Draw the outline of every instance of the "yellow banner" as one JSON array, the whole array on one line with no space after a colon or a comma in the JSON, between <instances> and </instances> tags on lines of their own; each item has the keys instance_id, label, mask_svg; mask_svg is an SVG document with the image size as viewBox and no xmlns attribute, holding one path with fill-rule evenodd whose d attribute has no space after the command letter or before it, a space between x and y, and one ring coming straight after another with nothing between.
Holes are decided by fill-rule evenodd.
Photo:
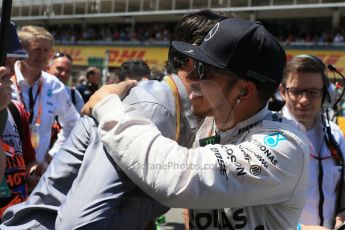
<instances>
[{"instance_id":1,"label":"yellow banner","mask_svg":"<svg viewBox=\"0 0 345 230\"><path fill-rule=\"evenodd\" d=\"M104 66L106 65L106 57L108 57L108 66L113 67L118 67L125 61L129 59L141 59L147 62L151 67L156 66L161 68L165 68L168 52L168 47L142 47L108 46L64 46L56 45L53 50L56 51L63 52L72 56L74 60L74 65L85 66L94 65L93 63L97 62ZM345 50L305 50L297 50L287 49L287 60L291 59L293 56L301 54L311 54L317 56L325 63L335 65L338 70L344 73L345 67Z\"/></svg>"},{"instance_id":2,"label":"yellow banner","mask_svg":"<svg viewBox=\"0 0 345 230\"><path fill-rule=\"evenodd\" d=\"M72 56L74 65L83 66L88 66L95 62L100 62L103 66L107 65L111 67L118 67L125 61L129 59L141 59L143 60L152 67L155 66L163 68L166 63L168 52L168 48L164 47L126 47L104 46L65 46L55 45L54 48L54 52L63 52ZM108 56L108 64L105 63Z\"/></svg>"},{"instance_id":3,"label":"yellow banner","mask_svg":"<svg viewBox=\"0 0 345 230\"><path fill-rule=\"evenodd\" d=\"M288 50L290 49L286 50L287 56L287 60L290 60L293 56L303 54L310 54L316 56L322 60L325 64L331 64L335 66L340 73L341 71L344 75L345 74L344 69L345 71L345 50L338 50L340 51L334 50Z\"/></svg>"}]
</instances>

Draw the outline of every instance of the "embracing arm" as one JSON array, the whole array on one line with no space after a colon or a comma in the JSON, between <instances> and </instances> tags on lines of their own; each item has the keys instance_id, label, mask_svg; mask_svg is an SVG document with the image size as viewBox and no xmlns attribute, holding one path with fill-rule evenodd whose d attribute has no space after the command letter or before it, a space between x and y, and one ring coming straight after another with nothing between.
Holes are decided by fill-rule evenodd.
<instances>
[{"instance_id":1,"label":"embracing arm","mask_svg":"<svg viewBox=\"0 0 345 230\"><path fill-rule=\"evenodd\" d=\"M271 161L260 149L262 145L269 150L262 142L267 133L253 135L251 139L236 145L212 145L195 149L188 149L180 146L175 142L162 136L155 126L147 120L131 118L117 96L109 96L96 105L92 115L99 121L99 129L103 142L111 156L131 179L135 183L155 199L164 204L171 207L206 208L214 208L231 207L273 203L288 201L296 185L302 174L304 163L304 154L297 144L287 138L282 145L270 150L273 158ZM286 183L281 183L282 179Z\"/></svg>"}]
</instances>

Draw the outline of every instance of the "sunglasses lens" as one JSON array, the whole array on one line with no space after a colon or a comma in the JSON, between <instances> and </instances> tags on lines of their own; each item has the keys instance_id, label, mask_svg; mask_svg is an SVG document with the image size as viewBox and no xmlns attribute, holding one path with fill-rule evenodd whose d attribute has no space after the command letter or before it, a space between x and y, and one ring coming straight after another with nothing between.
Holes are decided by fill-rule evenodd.
<instances>
[{"instance_id":1,"label":"sunglasses lens","mask_svg":"<svg viewBox=\"0 0 345 230\"><path fill-rule=\"evenodd\" d=\"M68 54L66 54L63 52L58 52L53 56L53 60L54 59L62 57L67 57L72 63L73 61L72 57Z\"/></svg>"}]
</instances>

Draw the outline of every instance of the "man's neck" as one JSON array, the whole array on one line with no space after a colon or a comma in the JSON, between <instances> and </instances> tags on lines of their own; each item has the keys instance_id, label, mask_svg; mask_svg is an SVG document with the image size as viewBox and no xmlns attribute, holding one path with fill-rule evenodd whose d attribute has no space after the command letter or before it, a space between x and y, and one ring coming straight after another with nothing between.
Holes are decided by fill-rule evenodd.
<instances>
[{"instance_id":1,"label":"man's neck","mask_svg":"<svg viewBox=\"0 0 345 230\"><path fill-rule=\"evenodd\" d=\"M23 61L22 60L19 64L19 68L24 78L28 83L28 84L32 86L41 75L41 70L35 69L37 68L32 68L27 62Z\"/></svg>"},{"instance_id":2,"label":"man's neck","mask_svg":"<svg viewBox=\"0 0 345 230\"><path fill-rule=\"evenodd\" d=\"M240 106L231 108L231 109L225 112L221 112L214 115L215 119L215 123L218 130L224 132L231 129L237 125L237 124L250 118L256 114L262 109L258 106L251 106L243 104Z\"/></svg>"}]
</instances>

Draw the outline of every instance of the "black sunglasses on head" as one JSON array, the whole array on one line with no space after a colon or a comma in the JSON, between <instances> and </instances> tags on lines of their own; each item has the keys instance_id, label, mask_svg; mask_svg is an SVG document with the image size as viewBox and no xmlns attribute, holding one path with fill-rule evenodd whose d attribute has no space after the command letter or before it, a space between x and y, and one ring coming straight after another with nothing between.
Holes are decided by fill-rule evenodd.
<instances>
[{"instance_id":1,"label":"black sunglasses on head","mask_svg":"<svg viewBox=\"0 0 345 230\"><path fill-rule=\"evenodd\" d=\"M68 54L66 54L63 52L57 52L53 57L53 59L60 58L60 57L64 57L68 58L71 62L73 62L73 58Z\"/></svg>"}]
</instances>

